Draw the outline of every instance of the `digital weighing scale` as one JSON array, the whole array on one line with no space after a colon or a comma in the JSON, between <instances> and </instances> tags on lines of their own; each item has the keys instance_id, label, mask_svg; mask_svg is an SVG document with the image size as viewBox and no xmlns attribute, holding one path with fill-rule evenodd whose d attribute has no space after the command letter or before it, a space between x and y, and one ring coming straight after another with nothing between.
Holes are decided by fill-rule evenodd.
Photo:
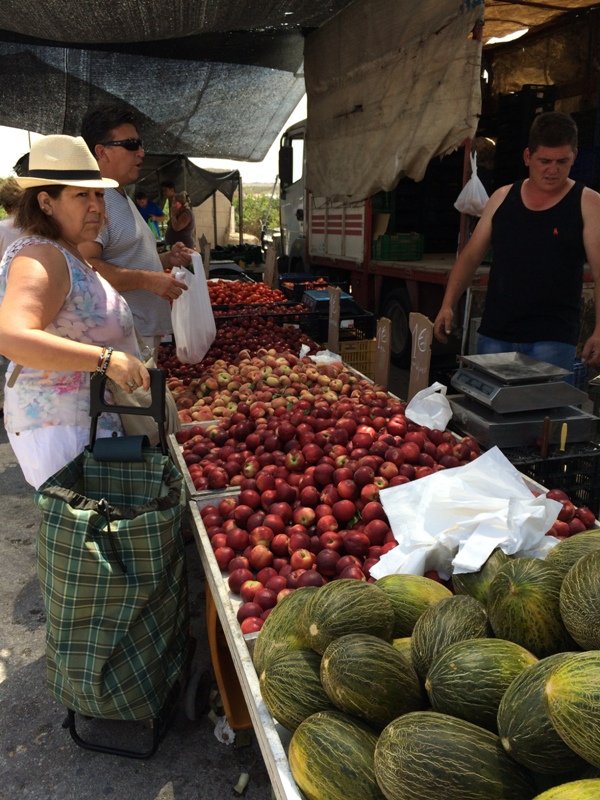
<instances>
[{"instance_id":1,"label":"digital weighing scale","mask_svg":"<svg viewBox=\"0 0 600 800\"><path fill-rule=\"evenodd\" d=\"M531 444L541 437L545 418L550 420L549 440L550 444L558 444L563 423L568 425L568 441L573 442L588 441L593 435L598 418L577 407L589 399L587 394L563 380L569 371L515 352L494 354L462 356L460 367L451 378L451 385L462 394L448 397L453 411L453 422L462 431L473 436L482 446L517 447Z\"/></svg>"}]
</instances>

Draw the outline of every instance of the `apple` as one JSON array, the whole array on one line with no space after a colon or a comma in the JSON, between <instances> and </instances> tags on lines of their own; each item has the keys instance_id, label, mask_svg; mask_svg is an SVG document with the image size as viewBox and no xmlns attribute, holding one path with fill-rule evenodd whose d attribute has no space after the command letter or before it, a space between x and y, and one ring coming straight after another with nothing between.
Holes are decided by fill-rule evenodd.
<instances>
[{"instance_id":1,"label":"apple","mask_svg":"<svg viewBox=\"0 0 600 800\"><path fill-rule=\"evenodd\" d=\"M288 552L291 558L292 553L300 549L307 550L310 544L310 537L308 533L294 532L288 538Z\"/></svg>"},{"instance_id":2,"label":"apple","mask_svg":"<svg viewBox=\"0 0 600 800\"><path fill-rule=\"evenodd\" d=\"M234 557L235 553L233 549L227 546L217 548L214 552L215 558L219 567L223 571L227 569L230 562Z\"/></svg>"},{"instance_id":3,"label":"apple","mask_svg":"<svg viewBox=\"0 0 600 800\"><path fill-rule=\"evenodd\" d=\"M374 518L365 525L364 532L368 538L371 545L378 546L383 545L385 537L389 530L389 525L382 519L378 518Z\"/></svg>"},{"instance_id":4,"label":"apple","mask_svg":"<svg viewBox=\"0 0 600 800\"><path fill-rule=\"evenodd\" d=\"M249 534L244 530L240 528L235 528L226 534L227 545L236 551L241 552L249 545Z\"/></svg>"},{"instance_id":5,"label":"apple","mask_svg":"<svg viewBox=\"0 0 600 800\"><path fill-rule=\"evenodd\" d=\"M343 549L343 536L337 531L331 531L327 530L319 535L319 539L323 549L339 552Z\"/></svg>"},{"instance_id":6,"label":"apple","mask_svg":"<svg viewBox=\"0 0 600 800\"><path fill-rule=\"evenodd\" d=\"M300 588L309 586L320 587L326 582L322 574L316 570L311 569L303 572L297 579L297 587Z\"/></svg>"},{"instance_id":7,"label":"apple","mask_svg":"<svg viewBox=\"0 0 600 800\"><path fill-rule=\"evenodd\" d=\"M356 566L361 567L361 560L354 555L350 554L342 555L336 565L336 570L339 576L343 570L349 566Z\"/></svg>"},{"instance_id":8,"label":"apple","mask_svg":"<svg viewBox=\"0 0 600 800\"><path fill-rule=\"evenodd\" d=\"M256 570L259 570L272 564L274 556L269 547L262 544L257 544L251 549L248 559L251 567Z\"/></svg>"},{"instance_id":9,"label":"apple","mask_svg":"<svg viewBox=\"0 0 600 800\"><path fill-rule=\"evenodd\" d=\"M374 483L370 483L364 485L361 489L360 495L360 499L366 504L373 501L377 501L379 497L379 487Z\"/></svg>"},{"instance_id":10,"label":"apple","mask_svg":"<svg viewBox=\"0 0 600 800\"><path fill-rule=\"evenodd\" d=\"M263 611L274 607L277 602L277 593L274 591L265 587L261 587L255 594L254 598L254 602L258 604L263 610Z\"/></svg>"},{"instance_id":11,"label":"apple","mask_svg":"<svg viewBox=\"0 0 600 800\"><path fill-rule=\"evenodd\" d=\"M284 462L285 467L291 472L301 472L304 468L306 460L302 452L296 449L287 452Z\"/></svg>"},{"instance_id":12,"label":"apple","mask_svg":"<svg viewBox=\"0 0 600 800\"><path fill-rule=\"evenodd\" d=\"M348 499L343 499L334 503L332 507L333 515L340 523L349 522L355 515L357 511L355 503Z\"/></svg>"},{"instance_id":13,"label":"apple","mask_svg":"<svg viewBox=\"0 0 600 800\"><path fill-rule=\"evenodd\" d=\"M273 503L269 510L269 514L280 517L283 521L285 525L291 522L293 514L291 505L284 501L280 501ZM270 524L266 520L262 523L270 526Z\"/></svg>"},{"instance_id":14,"label":"apple","mask_svg":"<svg viewBox=\"0 0 600 800\"><path fill-rule=\"evenodd\" d=\"M569 500L562 500L562 507L558 515L558 519L567 523L571 521L575 515L575 507L573 503Z\"/></svg>"},{"instance_id":15,"label":"apple","mask_svg":"<svg viewBox=\"0 0 600 800\"><path fill-rule=\"evenodd\" d=\"M281 533L275 535L271 541L270 546L271 550L275 556L286 556L288 553L288 548L289 536L285 533Z\"/></svg>"},{"instance_id":16,"label":"apple","mask_svg":"<svg viewBox=\"0 0 600 800\"><path fill-rule=\"evenodd\" d=\"M298 581L300 577L306 570L300 568L290 571L287 577L287 588L295 589L298 588Z\"/></svg>"},{"instance_id":17,"label":"apple","mask_svg":"<svg viewBox=\"0 0 600 800\"><path fill-rule=\"evenodd\" d=\"M280 591L277 596L277 603L281 602L284 599L296 589L289 587L285 586L287 587L281 590Z\"/></svg>"},{"instance_id":18,"label":"apple","mask_svg":"<svg viewBox=\"0 0 600 800\"><path fill-rule=\"evenodd\" d=\"M302 548L292 552L290 556L290 564L293 570L301 569L310 570L315 562L316 564L316 555L307 549Z\"/></svg>"},{"instance_id":19,"label":"apple","mask_svg":"<svg viewBox=\"0 0 600 800\"><path fill-rule=\"evenodd\" d=\"M302 525L306 528L310 527L315 521L316 517L316 513L313 507L309 506L301 506L294 509L292 517L294 524L298 524ZM315 488L313 487L305 487L308 488Z\"/></svg>"},{"instance_id":20,"label":"apple","mask_svg":"<svg viewBox=\"0 0 600 800\"><path fill-rule=\"evenodd\" d=\"M283 517L273 512L274 506L279 504L274 504L263 520L263 525L260 527L269 527L274 533L281 533L285 531L285 526L286 524ZM290 510L290 519L291 517L291 507Z\"/></svg>"},{"instance_id":21,"label":"apple","mask_svg":"<svg viewBox=\"0 0 600 800\"><path fill-rule=\"evenodd\" d=\"M339 523L337 519L333 514L329 514L318 518L315 528L318 535L328 531L337 531L339 528ZM343 502L349 502L348 500Z\"/></svg>"},{"instance_id":22,"label":"apple","mask_svg":"<svg viewBox=\"0 0 600 800\"><path fill-rule=\"evenodd\" d=\"M218 532L213 534L210 538L211 544L213 551L218 548L228 546L227 534L220 532Z\"/></svg>"},{"instance_id":23,"label":"apple","mask_svg":"<svg viewBox=\"0 0 600 800\"><path fill-rule=\"evenodd\" d=\"M255 578L264 586L271 577L278 575L278 571L272 566L268 566L259 570Z\"/></svg>"},{"instance_id":24,"label":"apple","mask_svg":"<svg viewBox=\"0 0 600 800\"><path fill-rule=\"evenodd\" d=\"M229 573L228 584L231 591L235 594L239 594L242 583L247 580L252 580L254 577L253 573L248 569L242 568L238 568Z\"/></svg>"},{"instance_id":25,"label":"apple","mask_svg":"<svg viewBox=\"0 0 600 800\"><path fill-rule=\"evenodd\" d=\"M315 467L313 475L316 487L323 488L327 485L332 482L335 469L330 463L318 463Z\"/></svg>"},{"instance_id":26,"label":"apple","mask_svg":"<svg viewBox=\"0 0 600 800\"><path fill-rule=\"evenodd\" d=\"M387 522L387 517L381 503L377 501L370 501L362 508L361 515L362 522L366 524L375 519L383 520Z\"/></svg>"},{"instance_id":27,"label":"apple","mask_svg":"<svg viewBox=\"0 0 600 800\"><path fill-rule=\"evenodd\" d=\"M243 582L240 588L239 594L244 602L249 602L253 600L255 595L258 590L263 588L263 584L259 581L255 579L250 579Z\"/></svg>"},{"instance_id":28,"label":"apple","mask_svg":"<svg viewBox=\"0 0 600 800\"><path fill-rule=\"evenodd\" d=\"M337 563L340 559L340 553L336 550L325 547L317 554L316 561L316 566L318 571L323 575L329 577L336 575L336 567ZM342 539L340 535L340 543Z\"/></svg>"},{"instance_id":29,"label":"apple","mask_svg":"<svg viewBox=\"0 0 600 800\"><path fill-rule=\"evenodd\" d=\"M277 594L283 589L287 587L287 580L284 576L277 574L268 580L264 586Z\"/></svg>"},{"instance_id":30,"label":"apple","mask_svg":"<svg viewBox=\"0 0 600 800\"><path fill-rule=\"evenodd\" d=\"M350 565L345 567L339 575L339 579L350 579L366 581L366 577L363 571L361 566L355 565Z\"/></svg>"},{"instance_id":31,"label":"apple","mask_svg":"<svg viewBox=\"0 0 600 800\"><path fill-rule=\"evenodd\" d=\"M249 544L253 547L258 545L269 546L274 536L273 529L265 525L261 525L251 530L249 534Z\"/></svg>"},{"instance_id":32,"label":"apple","mask_svg":"<svg viewBox=\"0 0 600 800\"><path fill-rule=\"evenodd\" d=\"M260 631L264 623L264 619L262 617L250 616L243 619L240 624L240 628L243 634L249 634L254 633Z\"/></svg>"},{"instance_id":33,"label":"apple","mask_svg":"<svg viewBox=\"0 0 600 800\"><path fill-rule=\"evenodd\" d=\"M569 532L569 536L577 534L587 530L584 522L579 517L575 516L568 521Z\"/></svg>"},{"instance_id":34,"label":"apple","mask_svg":"<svg viewBox=\"0 0 600 800\"><path fill-rule=\"evenodd\" d=\"M556 500L560 502L570 501L568 494L564 491L556 488L549 490L546 494L546 498Z\"/></svg>"},{"instance_id":35,"label":"apple","mask_svg":"<svg viewBox=\"0 0 600 800\"><path fill-rule=\"evenodd\" d=\"M261 526L267 513L262 510L257 510L249 517L246 523L246 530L250 532L253 528Z\"/></svg>"},{"instance_id":36,"label":"apple","mask_svg":"<svg viewBox=\"0 0 600 800\"><path fill-rule=\"evenodd\" d=\"M238 622L242 622L244 620L249 617L258 617L262 614L263 608L255 602L251 601L252 602L246 602L241 604L238 609L236 614Z\"/></svg>"},{"instance_id":37,"label":"apple","mask_svg":"<svg viewBox=\"0 0 600 800\"><path fill-rule=\"evenodd\" d=\"M242 504L238 504L233 511L232 517L236 524L240 527L245 528L248 520L250 516L254 513L254 509L248 505Z\"/></svg>"},{"instance_id":38,"label":"apple","mask_svg":"<svg viewBox=\"0 0 600 800\"><path fill-rule=\"evenodd\" d=\"M237 569L249 569L249 562L247 557L243 555L234 556L227 565L227 571L230 573Z\"/></svg>"},{"instance_id":39,"label":"apple","mask_svg":"<svg viewBox=\"0 0 600 800\"><path fill-rule=\"evenodd\" d=\"M596 527L596 520L594 514L591 509L586 506L579 506L574 513L576 517L582 520L587 529L592 529Z\"/></svg>"},{"instance_id":40,"label":"apple","mask_svg":"<svg viewBox=\"0 0 600 800\"><path fill-rule=\"evenodd\" d=\"M340 499L353 500L357 499L359 495L359 488L356 482L350 479L346 479L339 482L336 487Z\"/></svg>"}]
</instances>

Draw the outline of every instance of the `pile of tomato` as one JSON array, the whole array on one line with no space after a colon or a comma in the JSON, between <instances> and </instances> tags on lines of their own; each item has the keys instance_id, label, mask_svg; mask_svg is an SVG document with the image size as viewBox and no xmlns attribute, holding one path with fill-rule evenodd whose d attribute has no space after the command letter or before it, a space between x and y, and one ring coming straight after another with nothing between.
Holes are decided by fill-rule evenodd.
<instances>
[{"instance_id":1,"label":"pile of tomato","mask_svg":"<svg viewBox=\"0 0 600 800\"><path fill-rule=\"evenodd\" d=\"M213 306L224 306L240 304L269 304L286 302L287 298L280 290L271 288L262 282L254 282L213 280L208 283L210 301Z\"/></svg>"}]
</instances>

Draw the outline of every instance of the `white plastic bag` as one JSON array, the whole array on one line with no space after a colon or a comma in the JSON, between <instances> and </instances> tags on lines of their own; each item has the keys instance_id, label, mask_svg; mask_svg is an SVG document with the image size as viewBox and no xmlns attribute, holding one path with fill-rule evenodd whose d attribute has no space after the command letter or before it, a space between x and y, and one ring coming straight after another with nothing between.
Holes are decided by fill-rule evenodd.
<instances>
[{"instance_id":1,"label":"white plastic bag","mask_svg":"<svg viewBox=\"0 0 600 800\"><path fill-rule=\"evenodd\" d=\"M471 176L464 186L456 200L454 206L459 212L475 216L480 217L487 202L489 197L477 173L477 160L476 153L471 153L470 157L471 165Z\"/></svg>"},{"instance_id":2,"label":"white plastic bag","mask_svg":"<svg viewBox=\"0 0 600 800\"><path fill-rule=\"evenodd\" d=\"M405 416L413 422L433 429L444 430L452 416L452 412L449 402L446 397L447 386L435 381L432 385L416 393L405 408Z\"/></svg>"},{"instance_id":3,"label":"white plastic bag","mask_svg":"<svg viewBox=\"0 0 600 800\"><path fill-rule=\"evenodd\" d=\"M216 335L216 327L207 287L207 283L200 254L194 252L192 259L193 273L186 269L181 268L172 270L172 274L179 280L186 283L189 287L173 303L171 310L173 333L175 338L177 358L183 363L190 364L196 364L203 359L214 340Z\"/></svg>"}]
</instances>

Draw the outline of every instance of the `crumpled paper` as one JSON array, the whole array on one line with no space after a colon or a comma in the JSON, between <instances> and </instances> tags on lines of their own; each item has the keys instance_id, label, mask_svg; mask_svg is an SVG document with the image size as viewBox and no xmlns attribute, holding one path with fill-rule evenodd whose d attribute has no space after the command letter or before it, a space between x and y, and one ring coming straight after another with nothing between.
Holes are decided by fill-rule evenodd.
<instances>
[{"instance_id":1,"label":"crumpled paper","mask_svg":"<svg viewBox=\"0 0 600 800\"><path fill-rule=\"evenodd\" d=\"M222 743L229 745L235 741L235 733L228 723L226 716L220 716L215 724L214 733L215 737Z\"/></svg>"},{"instance_id":2,"label":"crumpled paper","mask_svg":"<svg viewBox=\"0 0 600 800\"><path fill-rule=\"evenodd\" d=\"M427 570L436 569L444 579L453 574L478 571L497 547L509 555L543 557L559 540L546 534L556 519L562 507L560 502L549 499L543 494L534 496L522 476L498 448L494 447L466 465L437 472L415 481L381 490L380 498L398 546L386 553L369 571L374 578L396 573L424 574Z\"/></svg>"}]
</instances>

